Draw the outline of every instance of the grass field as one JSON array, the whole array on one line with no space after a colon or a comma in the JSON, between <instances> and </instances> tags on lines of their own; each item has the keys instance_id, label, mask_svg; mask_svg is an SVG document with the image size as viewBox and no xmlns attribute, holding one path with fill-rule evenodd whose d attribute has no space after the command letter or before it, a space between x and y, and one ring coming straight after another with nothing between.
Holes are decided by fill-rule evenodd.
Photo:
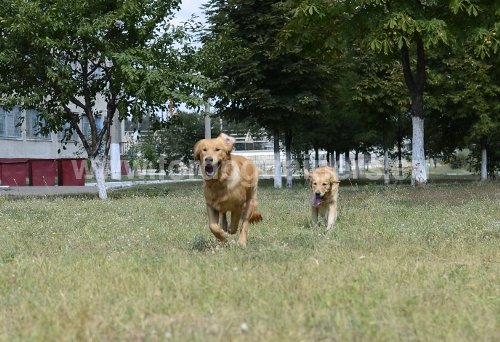
<instances>
[{"instance_id":1,"label":"grass field","mask_svg":"<svg viewBox=\"0 0 500 342\"><path fill-rule=\"evenodd\" d=\"M339 222L333 232L309 227L309 194L303 186L278 191L265 184L259 189L260 207L266 221L251 227L247 249L238 248L235 236L227 246L217 244L209 231L200 184L149 186L112 192L112 201L103 202L91 197L18 198L0 197L0 341L57 341L61 340L130 341L484 341L500 341L500 183L481 184L470 182L466 184L440 184L416 190L407 186L349 185L341 187Z\"/></svg>"}]
</instances>

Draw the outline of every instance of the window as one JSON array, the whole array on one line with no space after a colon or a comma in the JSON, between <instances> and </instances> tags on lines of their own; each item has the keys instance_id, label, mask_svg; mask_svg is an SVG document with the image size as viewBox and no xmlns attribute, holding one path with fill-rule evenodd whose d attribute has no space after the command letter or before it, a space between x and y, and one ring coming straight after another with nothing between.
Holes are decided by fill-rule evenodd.
<instances>
[{"instance_id":1,"label":"window","mask_svg":"<svg viewBox=\"0 0 500 342\"><path fill-rule=\"evenodd\" d=\"M91 134L90 124L88 118L84 116L81 116L80 122L79 126L84 136L88 139L90 138ZM70 124L69 123L65 123L61 132L59 132L57 137L59 142L60 141L61 141L69 129L70 128ZM74 129L73 132L69 140L67 141L78 141L80 140L78 135L76 131Z\"/></svg>"},{"instance_id":2,"label":"window","mask_svg":"<svg viewBox=\"0 0 500 342\"><path fill-rule=\"evenodd\" d=\"M9 111L2 107L0 107L0 137L6 138L10 138L21 139L22 135L21 127L20 126L22 122L21 112L20 107L16 106Z\"/></svg>"},{"instance_id":3,"label":"window","mask_svg":"<svg viewBox=\"0 0 500 342\"><path fill-rule=\"evenodd\" d=\"M89 120L86 116L82 116L81 119L81 125L80 125L83 135L87 138L89 138L91 135L91 129Z\"/></svg>"},{"instance_id":4,"label":"window","mask_svg":"<svg viewBox=\"0 0 500 342\"><path fill-rule=\"evenodd\" d=\"M46 135L42 135L40 132L39 117L38 119L39 114L40 113L35 110L26 110L26 138L29 139L47 140L51 140L51 138L50 133Z\"/></svg>"},{"instance_id":5,"label":"window","mask_svg":"<svg viewBox=\"0 0 500 342\"><path fill-rule=\"evenodd\" d=\"M62 131L58 132L57 138L60 143L65 137L67 138L68 131L70 130L70 125L69 123L65 123L62 129ZM67 142L71 142L78 141L78 135L76 131L74 129L73 131Z\"/></svg>"}]
</instances>

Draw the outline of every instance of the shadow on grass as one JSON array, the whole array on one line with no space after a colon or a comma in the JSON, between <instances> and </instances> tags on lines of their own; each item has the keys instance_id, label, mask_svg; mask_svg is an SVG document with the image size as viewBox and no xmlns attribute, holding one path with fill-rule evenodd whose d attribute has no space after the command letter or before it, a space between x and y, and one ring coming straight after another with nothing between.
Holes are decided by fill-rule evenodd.
<instances>
[{"instance_id":1,"label":"shadow on grass","mask_svg":"<svg viewBox=\"0 0 500 342\"><path fill-rule=\"evenodd\" d=\"M217 247L222 245L222 244L214 240L203 238L205 237L199 236L192 242L191 248L193 251L204 252L215 250Z\"/></svg>"},{"instance_id":2,"label":"shadow on grass","mask_svg":"<svg viewBox=\"0 0 500 342\"><path fill-rule=\"evenodd\" d=\"M115 199L123 198L128 197L164 197L168 195L175 189L174 184L164 185L158 184L153 185L139 185L131 187L114 189L109 191L109 197Z\"/></svg>"}]
</instances>

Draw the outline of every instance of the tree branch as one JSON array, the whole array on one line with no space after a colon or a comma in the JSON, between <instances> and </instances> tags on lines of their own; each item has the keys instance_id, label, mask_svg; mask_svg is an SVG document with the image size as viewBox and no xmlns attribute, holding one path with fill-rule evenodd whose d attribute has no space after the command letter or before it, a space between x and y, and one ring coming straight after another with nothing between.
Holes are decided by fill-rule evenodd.
<instances>
[{"instance_id":1,"label":"tree branch","mask_svg":"<svg viewBox=\"0 0 500 342\"><path fill-rule=\"evenodd\" d=\"M420 36L417 36L416 42L417 44L417 91L419 92L423 92L426 80L425 63L425 54L423 42Z\"/></svg>"},{"instance_id":2,"label":"tree branch","mask_svg":"<svg viewBox=\"0 0 500 342\"><path fill-rule=\"evenodd\" d=\"M403 45L401 49L402 59L402 63L403 71L405 82L412 96L416 93L417 88L412 74L411 69L409 54L408 47L406 43L407 42L403 42Z\"/></svg>"},{"instance_id":3,"label":"tree branch","mask_svg":"<svg viewBox=\"0 0 500 342\"><path fill-rule=\"evenodd\" d=\"M67 105L63 104L63 108L65 112L65 114L72 129L76 131L89 157L91 156L91 148L85 136L79 126L80 120L79 116L71 111L71 110Z\"/></svg>"}]
</instances>

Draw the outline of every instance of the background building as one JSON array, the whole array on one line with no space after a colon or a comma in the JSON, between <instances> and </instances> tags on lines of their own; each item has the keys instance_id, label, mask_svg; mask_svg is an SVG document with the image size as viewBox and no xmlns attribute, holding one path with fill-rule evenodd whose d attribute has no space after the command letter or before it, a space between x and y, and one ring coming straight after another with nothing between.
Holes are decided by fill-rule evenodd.
<instances>
[{"instance_id":1,"label":"background building","mask_svg":"<svg viewBox=\"0 0 500 342\"><path fill-rule=\"evenodd\" d=\"M62 143L63 133L50 133L46 135L41 134L38 122L38 113L34 110L26 110L19 106L15 106L11 110L0 106L0 185L18 186L29 185L85 185L86 153L76 133L66 143ZM112 129L112 147L110 151L111 159L114 163L107 168L114 178L119 178L121 174L120 156L124 147L123 124L116 120ZM90 130L84 118L80 125L84 134L89 134ZM97 103L105 109L105 103Z\"/></svg>"}]
</instances>

